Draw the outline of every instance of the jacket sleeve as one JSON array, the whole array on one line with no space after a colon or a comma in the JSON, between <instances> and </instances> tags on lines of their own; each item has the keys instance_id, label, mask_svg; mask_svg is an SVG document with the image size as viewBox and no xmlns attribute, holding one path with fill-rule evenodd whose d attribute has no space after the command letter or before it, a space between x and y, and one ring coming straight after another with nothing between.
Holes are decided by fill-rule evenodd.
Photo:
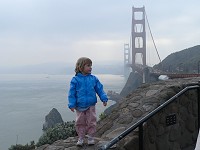
<instances>
[{"instance_id":1,"label":"jacket sleeve","mask_svg":"<svg viewBox=\"0 0 200 150\"><path fill-rule=\"evenodd\" d=\"M68 106L70 108L75 108L76 106L76 98L77 100L76 95L76 85L77 83L75 78L73 77L70 83L70 88L68 94L68 103L69 101Z\"/></svg>"},{"instance_id":2,"label":"jacket sleeve","mask_svg":"<svg viewBox=\"0 0 200 150\"><path fill-rule=\"evenodd\" d=\"M96 81L95 90L97 94L102 102L107 102L108 100L107 94L104 92L103 87L103 86L100 82L96 76Z\"/></svg>"}]
</instances>

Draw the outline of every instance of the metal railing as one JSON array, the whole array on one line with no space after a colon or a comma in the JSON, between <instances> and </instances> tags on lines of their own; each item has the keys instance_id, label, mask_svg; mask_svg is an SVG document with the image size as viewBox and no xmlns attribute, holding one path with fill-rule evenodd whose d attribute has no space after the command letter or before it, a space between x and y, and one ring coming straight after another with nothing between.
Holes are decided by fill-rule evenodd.
<instances>
[{"instance_id":1,"label":"metal railing","mask_svg":"<svg viewBox=\"0 0 200 150\"><path fill-rule=\"evenodd\" d=\"M122 139L127 135L134 130L139 127L139 150L143 150L143 123L145 122L160 111L168 105L174 101L180 96L182 95L189 90L193 89L197 89L198 95L198 129L200 126L200 93L200 80L198 83L194 83L188 84L185 88L169 99L164 103L162 104L147 115L142 118L134 124L119 135L111 140L111 141L104 145L99 148L99 150L106 150L111 147Z\"/></svg>"}]
</instances>

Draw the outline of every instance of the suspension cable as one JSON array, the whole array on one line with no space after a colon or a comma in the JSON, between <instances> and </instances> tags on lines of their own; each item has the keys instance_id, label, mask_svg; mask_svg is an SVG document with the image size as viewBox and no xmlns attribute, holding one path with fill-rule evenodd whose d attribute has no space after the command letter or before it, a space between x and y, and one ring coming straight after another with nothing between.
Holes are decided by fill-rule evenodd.
<instances>
[{"instance_id":1,"label":"suspension cable","mask_svg":"<svg viewBox=\"0 0 200 150\"><path fill-rule=\"evenodd\" d=\"M161 59L158 52L154 39L152 34L148 20L147 15L145 10L145 15L147 22L150 33L153 43L155 48L160 61L161 64Z\"/></svg>"}]
</instances>

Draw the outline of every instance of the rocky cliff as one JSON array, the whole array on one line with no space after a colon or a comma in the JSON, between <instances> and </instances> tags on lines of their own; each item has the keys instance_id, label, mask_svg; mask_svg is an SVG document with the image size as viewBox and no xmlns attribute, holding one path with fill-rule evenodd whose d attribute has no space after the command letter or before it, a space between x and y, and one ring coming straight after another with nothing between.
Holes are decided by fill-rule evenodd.
<instances>
[{"instance_id":1,"label":"rocky cliff","mask_svg":"<svg viewBox=\"0 0 200 150\"><path fill-rule=\"evenodd\" d=\"M63 119L62 119L61 115L56 108L53 108L49 113L49 114L45 116L45 123L43 125L43 130L45 131L49 128L51 128L55 126L55 125L59 123L63 123Z\"/></svg>"},{"instance_id":2,"label":"rocky cliff","mask_svg":"<svg viewBox=\"0 0 200 150\"><path fill-rule=\"evenodd\" d=\"M75 147L77 137L73 137L57 141L51 145L44 145L38 148L38 150L71 150L82 149L93 150L106 143L118 135L140 119L152 111L173 96L178 92L184 88L187 84L196 83L200 80L200 78L186 78L184 79L176 79L163 81L159 81L154 83L144 84L138 88L133 92L129 93L126 97L117 102L110 114L103 119L98 122L97 126L96 141L96 145L88 147L86 143L82 148ZM177 101L169 105L169 106L147 122L144 126L144 149L147 150L170 150L168 149L177 150L193 150L196 140L198 131L197 122L197 90L194 90L187 93L181 97L177 99ZM138 150L138 130L136 130L117 143L113 149L132 150L134 146L134 150ZM177 119L174 125L166 126L166 116L170 115L175 114Z\"/></svg>"}]
</instances>

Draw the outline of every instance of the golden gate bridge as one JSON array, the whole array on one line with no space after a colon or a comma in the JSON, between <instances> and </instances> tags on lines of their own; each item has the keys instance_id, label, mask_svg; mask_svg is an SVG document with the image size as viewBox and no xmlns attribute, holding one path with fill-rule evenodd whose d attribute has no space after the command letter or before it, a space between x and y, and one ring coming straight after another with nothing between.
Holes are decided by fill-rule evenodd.
<instances>
[{"instance_id":1,"label":"golden gate bridge","mask_svg":"<svg viewBox=\"0 0 200 150\"><path fill-rule=\"evenodd\" d=\"M200 75L198 70L198 74L196 73L192 74L186 73L176 73L170 72L170 68L167 72L162 70L156 70L151 67L149 70L148 74L145 73L145 69L150 68L147 64L146 60L147 54L146 55L147 50L146 41L146 22L149 29L152 40L158 57L161 64L162 66L162 64L156 45L151 31L146 12L145 13L145 8L144 6L139 8L133 7L132 8L132 20L131 35L131 39L129 44L124 44L124 74L127 78L130 72L130 69L132 69L132 72L138 72L142 77L143 75L143 83L146 83L145 79L148 79L144 76L153 76L158 78L161 75L165 75L169 78L173 79L174 78L182 78L195 77L199 77ZM136 62L136 60L139 55L141 57L141 61L140 63ZM198 68L199 70L199 65Z\"/></svg>"}]
</instances>

